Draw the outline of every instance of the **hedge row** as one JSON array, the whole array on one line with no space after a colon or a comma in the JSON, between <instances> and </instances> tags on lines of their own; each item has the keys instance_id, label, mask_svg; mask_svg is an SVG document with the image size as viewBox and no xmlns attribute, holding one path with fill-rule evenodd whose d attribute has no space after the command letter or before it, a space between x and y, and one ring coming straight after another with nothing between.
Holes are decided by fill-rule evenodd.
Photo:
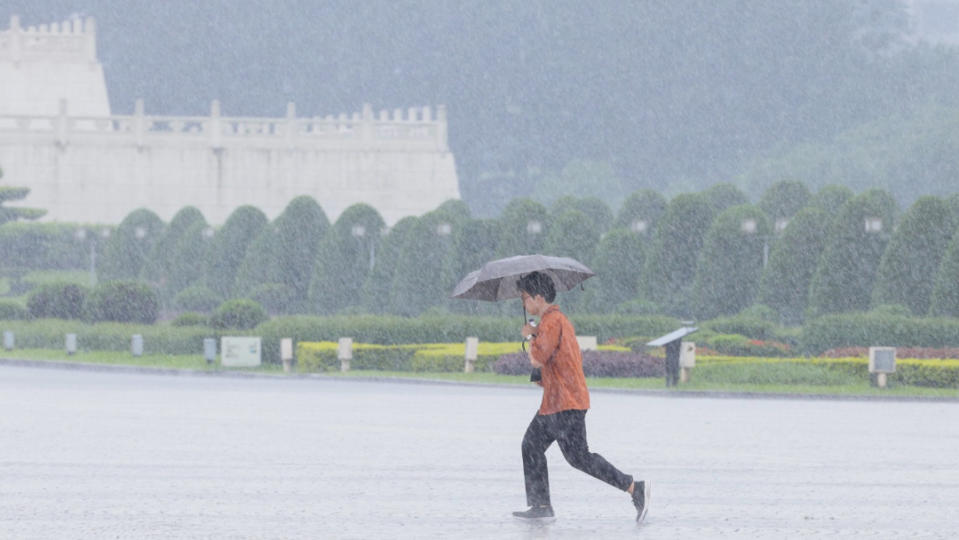
<instances>
[{"instance_id":1,"label":"hedge row","mask_svg":"<svg viewBox=\"0 0 959 540\"><path fill-rule=\"evenodd\" d=\"M452 372L463 371L465 360L465 343L408 344L404 345L384 345L361 343L354 343L350 365L350 369L428 372ZM330 341L321 342L299 342L296 349L297 369L304 372L340 370L341 361L337 358L338 343ZM517 351L521 346L518 342L498 343L480 342L478 350L478 356L474 366L475 371L492 371L492 365L501 355Z\"/></svg>"},{"instance_id":2,"label":"hedge row","mask_svg":"<svg viewBox=\"0 0 959 540\"><path fill-rule=\"evenodd\" d=\"M859 312L824 316L807 322L802 332L801 345L803 351L810 354L817 355L829 349L842 347L865 346L922 347L941 347L959 346L959 318L922 318L872 312Z\"/></svg>"},{"instance_id":3,"label":"hedge row","mask_svg":"<svg viewBox=\"0 0 959 540\"><path fill-rule=\"evenodd\" d=\"M264 362L279 362L279 343L282 338L293 338L295 342L337 341L341 337L351 337L355 343L381 344L462 343L469 336L479 337L480 343L518 342L522 323L521 318L481 317L460 315L411 317L359 315L326 317L306 316L277 317L256 327L250 334L263 336ZM595 335L601 344L614 337L637 335L661 335L676 328L678 324L674 318L655 316L583 315L570 317L579 336Z\"/></svg>"},{"instance_id":4,"label":"hedge row","mask_svg":"<svg viewBox=\"0 0 959 540\"><path fill-rule=\"evenodd\" d=\"M130 350L132 334L143 335L145 352L167 354L203 354L203 338L218 338L224 335L235 335L228 332L215 330L207 327L178 327L162 325L139 325L119 323L89 323L56 319L39 319L28 322L8 320L0 322L0 330L14 332L16 347L27 348L61 349L65 347L65 335L69 333L77 334L78 350L94 350L117 351Z\"/></svg>"},{"instance_id":5,"label":"hedge row","mask_svg":"<svg viewBox=\"0 0 959 540\"><path fill-rule=\"evenodd\" d=\"M824 357L804 358L772 358L722 356L718 357L697 357L694 374L705 377L712 381L721 380L725 382L761 382L772 381L785 384L841 384L869 379L868 359L859 357L833 358ZM895 373L888 375L889 383L942 388L959 388L959 359L897 359ZM734 374L734 380L728 374Z\"/></svg>"}]
</instances>

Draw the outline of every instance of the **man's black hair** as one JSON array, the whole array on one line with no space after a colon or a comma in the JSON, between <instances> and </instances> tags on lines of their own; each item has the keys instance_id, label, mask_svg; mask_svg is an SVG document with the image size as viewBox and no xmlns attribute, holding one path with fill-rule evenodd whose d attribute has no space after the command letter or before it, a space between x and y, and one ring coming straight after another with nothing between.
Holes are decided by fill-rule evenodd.
<instances>
[{"instance_id":1,"label":"man's black hair","mask_svg":"<svg viewBox=\"0 0 959 540\"><path fill-rule=\"evenodd\" d=\"M517 285L518 289L527 293L531 296L542 295L545 300L550 303L554 301L556 294L555 288L552 280L547 274L535 271L524 276L518 280Z\"/></svg>"}]
</instances>

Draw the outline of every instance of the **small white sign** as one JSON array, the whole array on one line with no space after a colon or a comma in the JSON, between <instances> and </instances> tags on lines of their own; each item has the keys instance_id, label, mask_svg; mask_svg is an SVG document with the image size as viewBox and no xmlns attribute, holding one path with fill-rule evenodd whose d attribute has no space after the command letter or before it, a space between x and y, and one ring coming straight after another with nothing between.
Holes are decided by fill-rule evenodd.
<instances>
[{"instance_id":1,"label":"small white sign","mask_svg":"<svg viewBox=\"0 0 959 540\"><path fill-rule=\"evenodd\" d=\"M579 345L581 351L597 350L598 346L597 336L577 336L577 341Z\"/></svg>"},{"instance_id":2,"label":"small white sign","mask_svg":"<svg viewBox=\"0 0 959 540\"><path fill-rule=\"evenodd\" d=\"M261 337L221 337L221 365L228 367L253 367L261 365Z\"/></svg>"},{"instance_id":3,"label":"small white sign","mask_svg":"<svg viewBox=\"0 0 959 540\"><path fill-rule=\"evenodd\" d=\"M685 368L695 368L695 355L696 347L694 342L686 342L681 342L680 357L680 367Z\"/></svg>"},{"instance_id":4,"label":"small white sign","mask_svg":"<svg viewBox=\"0 0 959 540\"><path fill-rule=\"evenodd\" d=\"M465 344L465 359L468 361L475 361L478 357L478 346L479 342L478 337L467 337Z\"/></svg>"}]
</instances>

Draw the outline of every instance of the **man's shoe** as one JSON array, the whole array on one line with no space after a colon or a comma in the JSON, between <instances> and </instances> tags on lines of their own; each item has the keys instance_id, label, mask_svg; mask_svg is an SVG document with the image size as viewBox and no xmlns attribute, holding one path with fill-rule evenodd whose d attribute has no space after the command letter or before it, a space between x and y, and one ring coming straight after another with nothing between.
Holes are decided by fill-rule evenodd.
<instances>
[{"instance_id":1,"label":"man's shoe","mask_svg":"<svg viewBox=\"0 0 959 540\"><path fill-rule=\"evenodd\" d=\"M526 511L519 511L513 512L513 516L523 519L532 520L540 520L554 517L554 513L552 507L549 505L544 505L542 506L532 506Z\"/></svg>"},{"instance_id":2,"label":"man's shoe","mask_svg":"<svg viewBox=\"0 0 959 540\"><path fill-rule=\"evenodd\" d=\"M634 482L634 490L631 496L633 503L637 510L636 522L642 522L645 518L648 510L651 492L650 489L650 483L647 481Z\"/></svg>"}]
</instances>

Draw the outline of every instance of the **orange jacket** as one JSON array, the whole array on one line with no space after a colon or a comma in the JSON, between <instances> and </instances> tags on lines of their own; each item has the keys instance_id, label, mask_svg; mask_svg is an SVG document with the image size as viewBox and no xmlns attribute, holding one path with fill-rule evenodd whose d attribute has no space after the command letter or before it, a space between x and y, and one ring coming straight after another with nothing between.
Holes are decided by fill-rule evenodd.
<instances>
[{"instance_id":1,"label":"orange jacket","mask_svg":"<svg viewBox=\"0 0 959 540\"><path fill-rule=\"evenodd\" d=\"M585 410L589 408L589 395L582 366L581 353L572 324L556 305L551 305L543 314L530 348L531 354L534 359L543 364L541 382L544 390L539 415L547 415L570 409Z\"/></svg>"}]
</instances>

